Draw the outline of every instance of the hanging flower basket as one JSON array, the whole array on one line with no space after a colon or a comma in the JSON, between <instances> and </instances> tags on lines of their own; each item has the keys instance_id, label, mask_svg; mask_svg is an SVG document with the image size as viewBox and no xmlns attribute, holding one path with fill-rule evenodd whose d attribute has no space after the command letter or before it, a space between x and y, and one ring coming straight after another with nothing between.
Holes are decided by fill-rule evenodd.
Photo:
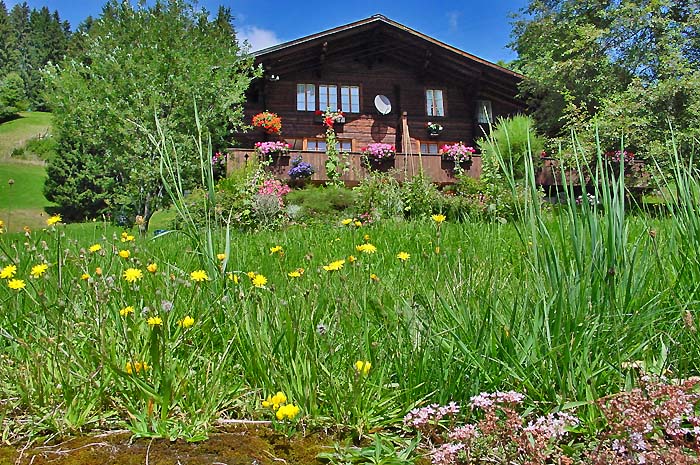
<instances>
[{"instance_id":1,"label":"hanging flower basket","mask_svg":"<svg viewBox=\"0 0 700 465\"><path fill-rule=\"evenodd\" d=\"M342 111L332 111L328 109L324 112L318 110L316 111L314 121L322 124L328 128L332 128L336 124L344 124L346 120L344 115Z\"/></svg>"},{"instance_id":2,"label":"hanging flower basket","mask_svg":"<svg viewBox=\"0 0 700 465\"><path fill-rule=\"evenodd\" d=\"M427 123L426 124L427 132L429 137L436 137L441 134L443 130L443 126L438 123L429 122Z\"/></svg>"},{"instance_id":3,"label":"hanging flower basket","mask_svg":"<svg viewBox=\"0 0 700 465\"><path fill-rule=\"evenodd\" d=\"M281 118L275 113L265 111L255 115L252 120L252 125L255 127L260 127L264 129L266 133L271 134L280 134L282 125L281 122Z\"/></svg>"},{"instance_id":4,"label":"hanging flower basket","mask_svg":"<svg viewBox=\"0 0 700 465\"><path fill-rule=\"evenodd\" d=\"M476 151L473 147L467 146L460 142L460 143L448 145L443 145L440 149L439 153L444 161L451 161L456 164L460 164L466 162L471 162L472 156Z\"/></svg>"},{"instance_id":5,"label":"hanging flower basket","mask_svg":"<svg viewBox=\"0 0 700 465\"><path fill-rule=\"evenodd\" d=\"M263 159L267 157L277 157L284 156L289 154L290 146L288 143L279 141L272 141L270 142L257 142L255 145L255 150L258 155Z\"/></svg>"},{"instance_id":6,"label":"hanging flower basket","mask_svg":"<svg viewBox=\"0 0 700 465\"><path fill-rule=\"evenodd\" d=\"M361 149L362 154L367 161L376 163L395 159L396 153L396 147L390 144L380 143L372 143Z\"/></svg>"}]
</instances>

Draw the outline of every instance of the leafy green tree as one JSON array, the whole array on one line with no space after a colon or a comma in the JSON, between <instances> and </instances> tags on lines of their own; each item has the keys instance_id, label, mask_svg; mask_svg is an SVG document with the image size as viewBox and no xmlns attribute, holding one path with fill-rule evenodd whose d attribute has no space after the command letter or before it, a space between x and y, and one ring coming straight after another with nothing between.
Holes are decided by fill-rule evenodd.
<instances>
[{"instance_id":1,"label":"leafy green tree","mask_svg":"<svg viewBox=\"0 0 700 465\"><path fill-rule=\"evenodd\" d=\"M5 75L13 69L13 65L16 61L14 35L8 12L5 4L3 0L0 0L0 77Z\"/></svg>"},{"instance_id":2,"label":"leafy green tree","mask_svg":"<svg viewBox=\"0 0 700 465\"><path fill-rule=\"evenodd\" d=\"M252 59L241 54L229 16L210 21L207 12L180 0L157 2L151 7L112 0L105 6L102 14L83 36L79 55L47 70L59 155L50 161L45 191L47 198L59 204L66 217L76 219L112 213L132 219L138 214L148 222L154 212L168 203L159 172L159 159L147 136L156 132L156 118L167 137L175 145L183 171L191 180L199 169L199 160L192 135L195 131L195 102L202 130L211 135L215 147L226 146L231 131L242 126L244 92L257 73L252 65Z\"/></svg>"},{"instance_id":3,"label":"leafy green tree","mask_svg":"<svg viewBox=\"0 0 700 465\"><path fill-rule=\"evenodd\" d=\"M592 139L594 126L604 127L605 143L619 146L621 137L634 146L635 151L659 154L664 152L663 144L670 121L685 139L692 139L700 126L699 111L700 10L695 0L531 0L514 22L512 47L519 53L517 65L527 77L521 88L522 95L530 104L539 129L551 136L560 135L573 128L588 134Z\"/></svg>"},{"instance_id":4,"label":"leafy green tree","mask_svg":"<svg viewBox=\"0 0 700 465\"><path fill-rule=\"evenodd\" d=\"M5 77L0 79L0 122L10 118L20 111L25 110L27 105L26 98L24 91L24 84L22 79L17 72L10 72Z\"/></svg>"}]
</instances>

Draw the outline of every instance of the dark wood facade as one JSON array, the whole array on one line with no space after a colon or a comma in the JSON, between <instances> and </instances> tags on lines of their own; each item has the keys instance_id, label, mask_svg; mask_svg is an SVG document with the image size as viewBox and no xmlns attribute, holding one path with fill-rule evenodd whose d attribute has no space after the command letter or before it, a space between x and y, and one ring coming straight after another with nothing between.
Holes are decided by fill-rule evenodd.
<instances>
[{"instance_id":1,"label":"dark wood facade","mask_svg":"<svg viewBox=\"0 0 700 465\"><path fill-rule=\"evenodd\" d=\"M488 101L492 110L492 119L524 111L524 105L515 96L522 76L442 43L379 15L370 18L274 47L256 53L256 63L264 68L264 77L251 84L245 109L245 116L249 122L253 115L266 110L277 113L282 119L282 133L278 136L270 136L257 129L235 136L243 148L252 148L257 141L278 139L288 141L294 150L310 150L315 141L323 140L325 129L315 111L320 110L320 86L336 86L338 109L342 109L341 88L345 86L359 88L359 112L344 111L346 123L335 125L337 136L351 152L358 152L370 142L381 142L395 145L398 151L410 154L433 151L442 144L461 142L472 145L488 125L477 123L478 102ZM298 109L296 87L301 84L314 86L315 100L312 108ZM442 116L429 116L426 105L426 90L442 90ZM392 112L383 116L375 107L374 100L377 95L389 97ZM428 121L439 123L445 128L438 136L429 137L426 125Z\"/></svg>"}]
</instances>

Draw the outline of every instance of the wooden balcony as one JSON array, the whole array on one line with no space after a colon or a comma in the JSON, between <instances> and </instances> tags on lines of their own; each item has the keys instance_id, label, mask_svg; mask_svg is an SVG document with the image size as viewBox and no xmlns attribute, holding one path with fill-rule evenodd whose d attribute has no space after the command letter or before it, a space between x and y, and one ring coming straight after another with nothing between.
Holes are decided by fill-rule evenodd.
<instances>
[{"instance_id":1,"label":"wooden balcony","mask_svg":"<svg viewBox=\"0 0 700 465\"><path fill-rule=\"evenodd\" d=\"M424 173L436 184L448 184L456 182L454 162L445 161L438 155L411 155L397 154L395 159L375 164L368 168L363 161L363 156L359 153L353 152L346 155L349 162L349 170L344 173L341 178L347 186L357 186L368 174L370 169L385 172L392 171L400 182L420 173L421 165ZM291 167L291 159L300 155L304 162L311 164L315 172L311 179L313 183L319 184L328 180L326 173L325 164L327 157L324 152L308 151L291 151L289 155L273 157L268 169L280 179L289 179L288 172ZM227 173L237 168L242 167L256 156L254 149L230 149L227 164ZM471 177L478 178L481 173L481 157L475 154L470 162L462 163L463 172Z\"/></svg>"}]
</instances>

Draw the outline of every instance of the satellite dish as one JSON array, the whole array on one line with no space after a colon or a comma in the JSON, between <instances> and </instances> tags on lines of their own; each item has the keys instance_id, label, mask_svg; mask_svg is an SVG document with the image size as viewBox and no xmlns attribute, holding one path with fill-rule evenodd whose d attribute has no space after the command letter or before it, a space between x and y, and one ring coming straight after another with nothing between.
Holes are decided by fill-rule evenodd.
<instances>
[{"instance_id":1,"label":"satellite dish","mask_svg":"<svg viewBox=\"0 0 700 465\"><path fill-rule=\"evenodd\" d=\"M389 98L384 95L380 95L375 96L374 103L376 108L380 114L385 115L390 113L392 108Z\"/></svg>"}]
</instances>

